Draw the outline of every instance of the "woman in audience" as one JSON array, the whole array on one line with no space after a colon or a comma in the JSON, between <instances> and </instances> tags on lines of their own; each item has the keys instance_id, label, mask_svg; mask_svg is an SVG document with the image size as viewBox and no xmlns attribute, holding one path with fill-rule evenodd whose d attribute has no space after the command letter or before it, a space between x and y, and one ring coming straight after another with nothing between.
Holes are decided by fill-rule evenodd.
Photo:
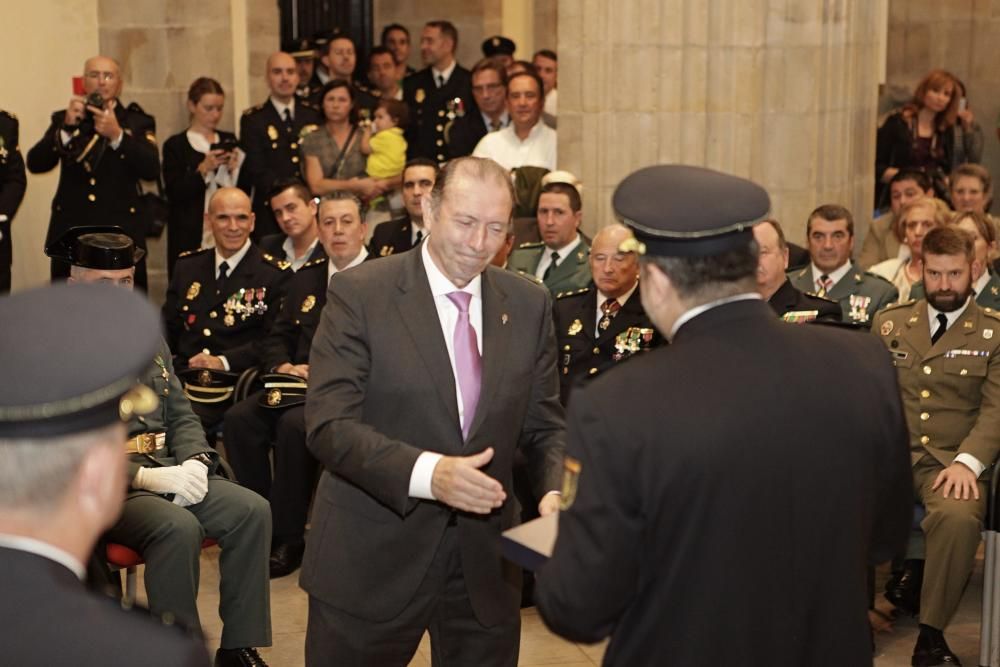
<instances>
[{"instance_id":1,"label":"woman in audience","mask_svg":"<svg viewBox=\"0 0 1000 667\"><path fill-rule=\"evenodd\" d=\"M972 163L977 164L981 162L984 145L984 138L982 129L969 106L965 84L956 77L956 81L959 100L959 109L957 113L957 121L953 127L954 141L954 153L952 163L953 168L966 163Z\"/></svg>"},{"instance_id":2,"label":"woman in audience","mask_svg":"<svg viewBox=\"0 0 1000 667\"><path fill-rule=\"evenodd\" d=\"M871 267L870 271L885 278L894 284L898 289L900 303L909 300L912 286L922 280L922 241L927 232L948 222L948 217L935 203L933 198L920 198L903 207L900 212L897 223L910 254L908 258L890 258Z\"/></svg>"},{"instance_id":3,"label":"woman in audience","mask_svg":"<svg viewBox=\"0 0 1000 667\"><path fill-rule=\"evenodd\" d=\"M960 90L958 80L949 72L940 69L931 71L917 86L912 100L887 118L877 134L876 159L876 208L883 208L887 203L888 183L901 167L921 169L931 177L937 196L945 198L947 194L947 174L951 171L954 154L954 128L959 110Z\"/></svg>"},{"instance_id":4,"label":"woman in audience","mask_svg":"<svg viewBox=\"0 0 1000 667\"><path fill-rule=\"evenodd\" d=\"M1000 308L1000 283L995 272L990 271L991 263L997 256L997 236L996 227L986 216L979 212L968 211L957 213L952 222L955 226L968 232L975 238L975 261L972 268L972 287L976 294L976 302L981 306L995 309Z\"/></svg>"},{"instance_id":5,"label":"woman in audience","mask_svg":"<svg viewBox=\"0 0 1000 667\"><path fill-rule=\"evenodd\" d=\"M322 196L332 191L347 190L364 199L371 199L386 192L386 184L383 180L368 178L365 173L366 157L361 151L362 132L356 120L354 91L346 80L334 79L326 83L321 92L320 98L325 121L324 125L304 138L301 145L304 178L314 196Z\"/></svg>"},{"instance_id":6,"label":"woman in audience","mask_svg":"<svg viewBox=\"0 0 1000 667\"><path fill-rule=\"evenodd\" d=\"M237 147L234 133L216 130L223 112L225 98L221 85L213 79L201 76L192 83L188 92L187 106L190 116L190 125L187 130L169 138L163 146L163 162L164 182L170 206L167 231L167 256L168 274L172 274L172 270L177 257L181 252L212 244L212 235L204 231L204 212L213 193L219 188L235 186L245 153Z\"/></svg>"},{"instance_id":7,"label":"woman in audience","mask_svg":"<svg viewBox=\"0 0 1000 667\"><path fill-rule=\"evenodd\" d=\"M953 171L950 178L950 195L951 203L956 212L976 212L990 218L988 212L992 197L990 172L979 164L961 164Z\"/></svg>"}]
</instances>

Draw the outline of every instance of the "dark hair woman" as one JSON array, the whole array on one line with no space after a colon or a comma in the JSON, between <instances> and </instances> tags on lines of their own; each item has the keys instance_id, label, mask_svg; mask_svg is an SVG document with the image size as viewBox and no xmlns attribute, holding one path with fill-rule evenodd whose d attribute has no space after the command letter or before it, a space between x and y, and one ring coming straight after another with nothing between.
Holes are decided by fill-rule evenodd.
<instances>
[{"instance_id":1,"label":"dark hair woman","mask_svg":"<svg viewBox=\"0 0 1000 667\"><path fill-rule=\"evenodd\" d=\"M201 76L192 83L188 91L187 105L190 116L190 124L187 130L169 138L163 146L163 162L164 182L170 206L167 231L167 274L171 274L177 256L182 252L213 244L211 234L204 231L204 212L213 193L221 187L230 187L236 184L244 153L237 146L234 133L216 130L223 112L225 98L221 85L213 79Z\"/></svg>"}]
</instances>

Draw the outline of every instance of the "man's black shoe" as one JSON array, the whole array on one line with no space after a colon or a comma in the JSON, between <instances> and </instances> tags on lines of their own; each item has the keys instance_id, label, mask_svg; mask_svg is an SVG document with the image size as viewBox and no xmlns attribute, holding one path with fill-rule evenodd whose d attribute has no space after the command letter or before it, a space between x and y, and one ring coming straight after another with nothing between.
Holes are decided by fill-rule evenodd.
<instances>
[{"instance_id":1,"label":"man's black shoe","mask_svg":"<svg viewBox=\"0 0 1000 667\"><path fill-rule=\"evenodd\" d=\"M952 653L945 640L942 631L925 625L920 625L920 633L918 637L911 663L912 667L933 667L943 665L954 667L962 667L959 659Z\"/></svg>"},{"instance_id":2,"label":"man's black shoe","mask_svg":"<svg viewBox=\"0 0 1000 667\"><path fill-rule=\"evenodd\" d=\"M303 558L305 546L303 541L291 543L279 543L272 547L269 562L270 578L277 578L286 576L298 569L301 564Z\"/></svg>"},{"instance_id":3,"label":"man's black shoe","mask_svg":"<svg viewBox=\"0 0 1000 667\"><path fill-rule=\"evenodd\" d=\"M923 578L924 560L905 560L901 571L886 582L885 598L898 609L913 616L918 616L920 609L920 596Z\"/></svg>"},{"instance_id":4,"label":"man's black shoe","mask_svg":"<svg viewBox=\"0 0 1000 667\"><path fill-rule=\"evenodd\" d=\"M260 657L255 648L223 649L219 648L215 656L214 667L268 667L267 663Z\"/></svg>"}]
</instances>

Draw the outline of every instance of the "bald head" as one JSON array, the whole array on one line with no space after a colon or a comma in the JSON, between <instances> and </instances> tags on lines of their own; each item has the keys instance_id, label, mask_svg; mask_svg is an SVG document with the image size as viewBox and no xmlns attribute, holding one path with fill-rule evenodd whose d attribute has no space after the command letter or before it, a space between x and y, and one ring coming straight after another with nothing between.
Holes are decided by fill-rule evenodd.
<instances>
[{"instance_id":1,"label":"bald head","mask_svg":"<svg viewBox=\"0 0 1000 667\"><path fill-rule=\"evenodd\" d=\"M268 58L266 68L266 76L271 96L286 105L292 99L299 84L299 76L294 58L286 52L275 52Z\"/></svg>"},{"instance_id":2,"label":"bald head","mask_svg":"<svg viewBox=\"0 0 1000 667\"><path fill-rule=\"evenodd\" d=\"M223 257L228 258L243 248L254 228L254 217L250 199L243 191L236 188L222 188L217 190L210 200L208 209L204 218L212 230L217 250Z\"/></svg>"},{"instance_id":3,"label":"bald head","mask_svg":"<svg viewBox=\"0 0 1000 667\"><path fill-rule=\"evenodd\" d=\"M105 101L117 98L121 92L122 84L120 68L116 61L106 56L95 56L86 60L84 66L84 89L87 95L97 91Z\"/></svg>"},{"instance_id":4,"label":"bald head","mask_svg":"<svg viewBox=\"0 0 1000 667\"><path fill-rule=\"evenodd\" d=\"M632 233L625 225L614 223L601 229L595 236L591 247L590 262L593 281L600 292L607 298L619 298L630 290L635 285L639 275L639 262L634 252L622 252L619 248L623 241L632 237Z\"/></svg>"}]
</instances>

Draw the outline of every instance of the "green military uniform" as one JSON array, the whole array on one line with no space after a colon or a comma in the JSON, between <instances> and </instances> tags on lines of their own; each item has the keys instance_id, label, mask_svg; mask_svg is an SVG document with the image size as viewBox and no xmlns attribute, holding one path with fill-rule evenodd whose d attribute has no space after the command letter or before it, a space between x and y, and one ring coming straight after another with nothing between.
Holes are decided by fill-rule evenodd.
<instances>
[{"instance_id":1,"label":"green military uniform","mask_svg":"<svg viewBox=\"0 0 1000 667\"><path fill-rule=\"evenodd\" d=\"M590 285L592 276L589 264L590 246L581 238L579 244L570 255L562 259L542 281L552 294L579 290ZM541 242L523 243L512 252L508 260L508 269L533 276L544 254L552 252Z\"/></svg>"},{"instance_id":2,"label":"green military uniform","mask_svg":"<svg viewBox=\"0 0 1000 667\"><path fill-rule=\"evenodd\" d=\"M976 304L984 308L989 308L996 311L1000 311L1000 279L998 279L996 274L990 274L990 279L976 297ZM925 292L922 280L912 285L910 295L912 300L921 299L925 297Z\"/></svg>"},{"instance_id":3,"label":"green military uniform","mask_svg":"<svg viewBox=\"0 0 1000 667\"><path fill-rule=\"evenodd\" d=\"M844 322L865 324L871 322L875 313L898 299L898 291L894 285L880 276L860 270L852 265L850 270L823 296L839 302L842 309ZM799 270L790 272L788 276L794 287L804 292L816 292L816 286L813 280L811 264Z\"/></svg>"},{"instance_id":4,"label":"green military uniform","mask_svg":"<svg viewBox=\"0 0 1000 667\"><path fill-rule=\"evenodd\" d=\"M873 327L889 349L896 367L909 431L915 490L928 511L921 525L926 538L926 561L920 606L921 623L943 630L956 609L972 569L986 507L987 483L979 479L980 500L947 499L931 488L940 471L951 464L959 453L967 453L987 467L994 464L1000 445L1000 313L970 303L936 343L932 344L927 301L923 300L891 306L876 316Z\"/></svg>"},{"instance_id":5,"label":"green military uniform","mask_svg":"<svg viewBox=\"0 0 1000 667\"><path fill-rule=\"evenodd\" d=\"M146 563L144 581L151 609L159 615L168 612L195 628L199 623L196 603L199 575L199 558L203 538L216 539L224 552L220 562L220 614L224 625L221 644L224 649L271 645L268 563L272 523L267 502L255 493L215 474L219 457L208 445L198 417L194 414L172 366L170 350L163 341L151 368L139 379L161 398L158 409L144 416L132 416L128 432L138 451L129 455L129 481L133 480L140 467L176 466L193 457L208 457L210 468L208 492L202 502L184 508L172 502L173 498L130 487L120 520L106 535L110 542L122 544L140 552Z\"/></svg>"}]
</instances>

